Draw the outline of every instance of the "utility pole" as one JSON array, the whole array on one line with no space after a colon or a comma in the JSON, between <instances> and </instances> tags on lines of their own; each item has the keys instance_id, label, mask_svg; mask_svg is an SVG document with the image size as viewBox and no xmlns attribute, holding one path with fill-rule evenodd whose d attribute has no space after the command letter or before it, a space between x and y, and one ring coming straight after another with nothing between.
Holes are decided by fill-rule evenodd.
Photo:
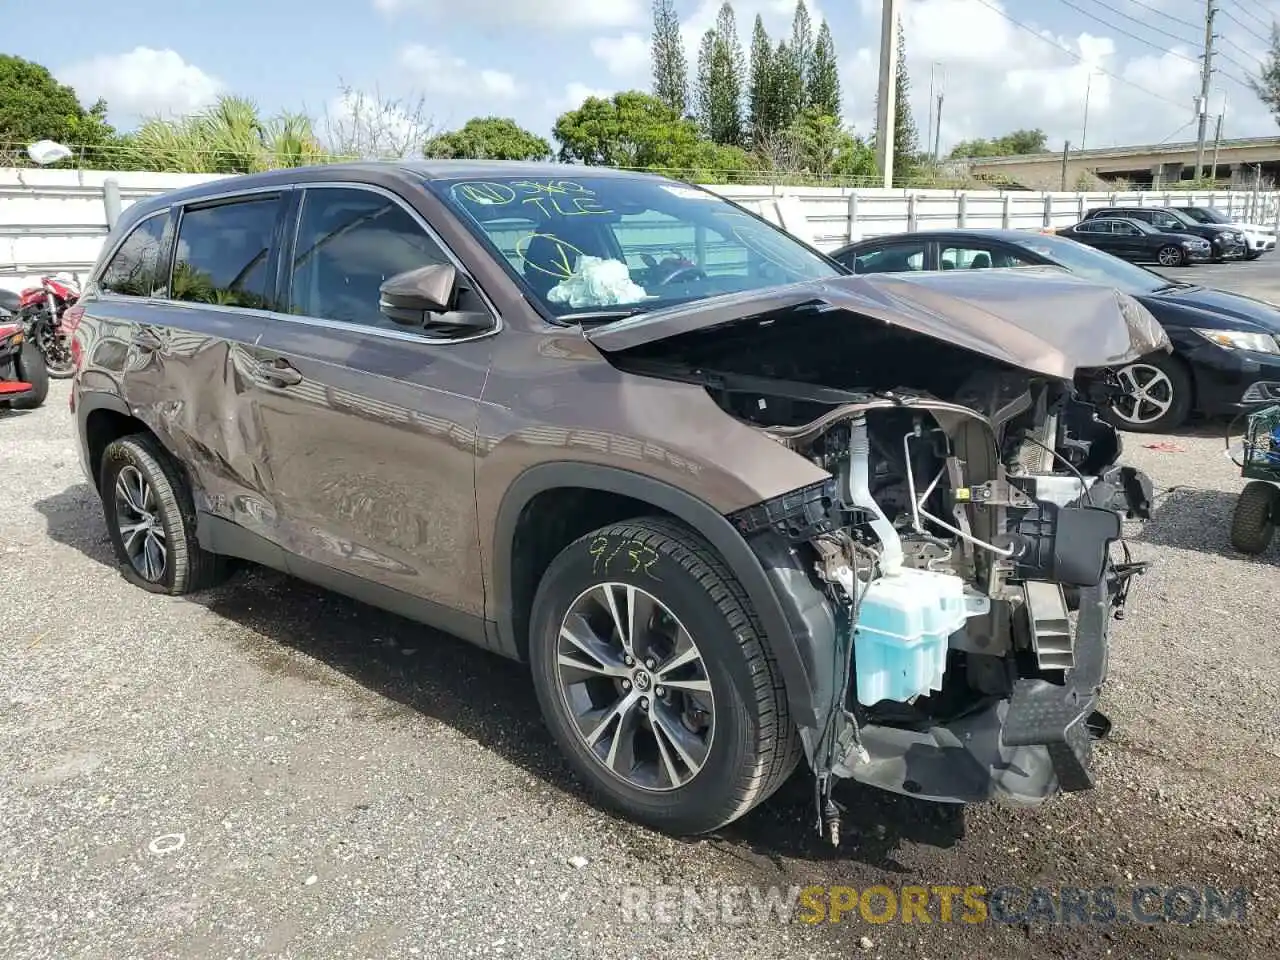
<instances>
[{"instance_id":1,"label":"utility pole","mask_svg":"<svg viewBox=\"0 0 1280 960\"><path fill-rule=\"evenodd\" d=\"M942 109L944 97L944 91L940 86L937 96L937 121L934 133L933 156L935 165L939 162L940 150L940 136Z\"/></svg>"},{"instance_id":2,"label":"utility pole","mask_svg":"<svg viewBox=\"0 0 1280 960\"><path fill-rule=\"evenodd\" d=\"M1067 187L1068 165L1070 147L1070 142L1066 141L1064 144L1061 169L1061 191L1066 193Z\"/></svg>"},{"instance_id":3,"label":"utility pole","mask_svg":"<svg viewBox=\"0 0 1280 960\"><path fill-rule=\"evenodd\" d=\"M1082 136L1079 149L1083 152L1086 142L1088 117L1091 92L1091 81L1094 74L1091 69L1087 78L1087 82L1082 129Z\"/></svg>"},{"instance_id":4,"label":"utility pole","mask_svg":"<svg viewBox=\"0 0 1280 960\"><path fill-rule=\"evenodd\" d=\"M1217 117L1215 137L1214 141L1213 156L1210 175L1210 179L1216 180L1216 171L1218 162L1220 142L1222 137L1222 133L1227 101L1226 95L1224 94L1222 108Z\"/></svg>"},{"instance_id":5,"label":"utility pole","mask_svg":"<svg viewBox=\"0 0 1280 960\"><path fill-rule=\"evenodd\" d=\"M883 175L883 186L890 189L893 184L894 148L896 108L897 62L898 0L882 0L882 14L876 143L877 162Z\"/></svg>"},{"instance_id":6,"label":"utility pole","mask_svg":"<svg viewBox=\"0 0 1280 960\"><path fill-rule=\"evenodd\" d=\"M1213 25L1217 10L1217 0L1206 0L1205 35L1201 74L1201 92L1197 102L1198 128L1195 180L1199 180L1203 173L1203 164L1207 122L1207 104L1210 93L1214 36Z\"/></svg>"}]
</instances>

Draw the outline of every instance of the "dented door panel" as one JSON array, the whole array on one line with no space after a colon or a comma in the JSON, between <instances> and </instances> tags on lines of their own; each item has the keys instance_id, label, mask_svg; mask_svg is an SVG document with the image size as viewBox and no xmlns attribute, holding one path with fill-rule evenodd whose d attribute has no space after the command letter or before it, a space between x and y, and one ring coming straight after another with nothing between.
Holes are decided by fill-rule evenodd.
<instances>
[{"instance_id":1,"label":"dented door panel","mask_svg":"<svg viewBox=\"0 0 1280 960\"><path fill-rule=\"evenodd\" d=\"M484 599L480 569L474 478L475 433L479 400L488 368L493 338L464 343L433 344L419 338L370 331L344 324L277 318L270 323L253 356L256 364L287 365L302 375L296 383L263 384L254 402L272 483L271 504L278 521L270 535L288 553L473 615L483 614Z\"/></svg>"}]
</instances>

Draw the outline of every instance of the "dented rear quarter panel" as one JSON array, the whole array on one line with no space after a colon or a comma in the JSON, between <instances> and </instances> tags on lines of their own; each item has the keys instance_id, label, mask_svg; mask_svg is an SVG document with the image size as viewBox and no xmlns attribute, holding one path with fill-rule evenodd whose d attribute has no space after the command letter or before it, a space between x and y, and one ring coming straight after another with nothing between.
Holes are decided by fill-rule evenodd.
<instances>
[{"instance_id":1,"label":"dented rear quarter panel","mask_svg":"<svg viewBox=\"0 0 1280 960\"><path fill-rule=\"evenodd\" d=\"M250 311L185 306L168 301L161 310L145 301L97 295L89 300L78 331L85 361L77 382L82 404L92 408L94 392L123 399L131 414L152 430L164 445L186 465L196 490L197 506L262 533L266 481L258 467L262 440L251 413L252 395L257 386L247 373L253 361L249 353L266 320ZM134 338L139 331L152 333L160 344L155 350L139 345Z\"/></svg>"}]
</instances>

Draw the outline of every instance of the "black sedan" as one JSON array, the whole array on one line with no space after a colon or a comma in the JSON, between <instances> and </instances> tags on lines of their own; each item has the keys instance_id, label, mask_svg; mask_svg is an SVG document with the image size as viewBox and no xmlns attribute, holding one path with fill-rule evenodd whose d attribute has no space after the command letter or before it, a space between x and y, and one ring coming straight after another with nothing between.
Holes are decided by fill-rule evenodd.
<instances>
[{"instance_id":1,"label":"black sedan","mask_svg":"<svg viewBox=\"0 0 1280 960\"><path fill-rule=\"evenodd\" d=\"M1101 217L1085 220L1069 227L1057 229L1055 233L1127 260L1140 263L1157 263L1166 267L1185 266L1191 263L1208 261L1212 258L1211 242L1195 235L1164 232L1140 220Z\"/></svg>"},{"instance_id":2,"label":"black sedan","mask_svg":"<svg viewBox=\"0 0 1280 960\"><path fill-rule=\"evenodd\" d=\"M1063 236L1018 230L972 230L914 232L868 239L836 250L831 256L855 273L931 270L1056 266L1124 291L1139 300L1163 324L1175 349L1172 354L1153 354L1122 369L1120 376L1131 392L1108 412L1119 427L1135 431L1166 431L1177 427L1193 412L1214 415L1232 413L1262 402L1280 401L1280 307L1259 300L1165 277Z\"/></svg>"}]
</instances>

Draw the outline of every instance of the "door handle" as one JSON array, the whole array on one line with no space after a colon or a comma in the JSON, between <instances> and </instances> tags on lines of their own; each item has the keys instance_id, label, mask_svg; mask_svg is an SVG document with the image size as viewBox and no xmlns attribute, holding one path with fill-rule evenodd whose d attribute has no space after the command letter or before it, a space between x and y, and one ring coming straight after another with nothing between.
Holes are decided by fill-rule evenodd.
<instances>
[{"instance_id":1,"label":"door handle","mask_svg":"<svg viewBox=\"0 0 1280 960\"><path fill-rule=\"evenodd\" d=\"M144 350L151 351L160 349L163 345L161 340L153 333L145 329L138 328L133 331L131 335L131 343L136 346Z\"/></svg>"},{"instance_id":2,"label":"door handle","mask_svg":"<svg viewBox=\"0 0 1280 960\"><path fill-rule=\"evenodd\" d=\"M257 368L259 378L276 386L289 386L299 384L303 379L303 374L283 359L277 359L273 361L265 361L259 364Z\"/></svg>"}]
</instances>

